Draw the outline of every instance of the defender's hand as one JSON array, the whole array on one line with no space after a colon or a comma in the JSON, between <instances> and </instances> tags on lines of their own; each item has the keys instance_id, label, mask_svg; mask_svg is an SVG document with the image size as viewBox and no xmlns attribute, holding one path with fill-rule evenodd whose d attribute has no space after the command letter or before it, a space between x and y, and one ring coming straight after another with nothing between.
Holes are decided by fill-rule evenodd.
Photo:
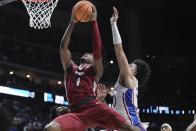
<instances>
[{"instance_id":1,"label":"defender's hand","mask_svg":"<svg viewBox=\"0 0 196 131\"><path fill-rule=\"evenodd\" d=\"M103 100L107 95L108 90L104 84L98 84L97 87L97 97L99 100Z\"/></svg>"},{"instance_id":2,"label":"defender's hand","mask_svg":"<svg viewBox=\"0 0 196 131\"><path fill-rule=\"evenodd\" d=\"M114 6L113 9L113 14L111 18L110 19L111 24L112 23L117 22L118 18L118 12L116 8Z\"/></svg>"}]
</instances>

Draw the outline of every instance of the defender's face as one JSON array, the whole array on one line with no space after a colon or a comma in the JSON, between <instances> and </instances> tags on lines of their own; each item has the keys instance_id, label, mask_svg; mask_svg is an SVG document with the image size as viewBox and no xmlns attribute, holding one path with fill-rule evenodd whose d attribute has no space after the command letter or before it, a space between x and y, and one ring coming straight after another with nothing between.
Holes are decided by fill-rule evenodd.
<instances>
[{"instance_id":1,"label":"defender's face","mask_svg":"<svg viewBox=\"0 0 196 131\"><path fill-rule=\"evenodd\" d=\"M81 59L84 63L93 64L93 54L91 53L85 53L81 58Z\"/></svg>"},{"instance_id":2,"label":"defender's face","mask_svg":"<svg viewBox=\"0 0 196 131\"><path fill-rule=\"evenodd\" d=\"M133 73L133 75L136 75L137 73L137 65L133 63L130 64L130 69Z\"/></svg>"}]
</instances>

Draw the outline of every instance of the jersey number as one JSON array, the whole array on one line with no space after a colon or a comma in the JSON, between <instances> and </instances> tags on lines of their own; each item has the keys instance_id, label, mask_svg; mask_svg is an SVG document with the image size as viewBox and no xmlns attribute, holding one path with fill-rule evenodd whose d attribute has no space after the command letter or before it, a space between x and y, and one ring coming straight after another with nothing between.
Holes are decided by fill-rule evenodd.
<instances>
[{"instance_id":1,"label":"jersey number","mask_svg":"<svg viewBox=\"0 0 196 131\"><path fill-rule=\"evenodd\" d=\"M80 83L81 79L80 81L81 77L82 76L86 73L82 72L75 71L75 75L76 83L76 87L79 87L80 85Z\"/></svg>"},{"instance_id":2,"label":"jersey number","mask_svg":"<svg viewBox=\"0 0 196 131\"><path fill-rule=\"evenodd\" d=\"M76 86L79 86L80 84L80 77L78 77L76 81Z\"/></svg>"}]
</instances>

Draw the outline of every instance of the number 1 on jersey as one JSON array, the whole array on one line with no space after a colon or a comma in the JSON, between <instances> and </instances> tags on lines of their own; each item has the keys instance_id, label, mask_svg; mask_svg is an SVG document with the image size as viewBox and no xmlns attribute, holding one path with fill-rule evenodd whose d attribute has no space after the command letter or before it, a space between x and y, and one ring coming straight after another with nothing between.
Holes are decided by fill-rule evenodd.
<instances>
[{"instance_id":1,"label":"number 1 on jersey","mask_svg":"<svg viewBox=\"0 0 196 131\"><path fill-rule=\"evenodd\" d=\"M80 77L78 77L76 82L76 86L79 86L80 82Z\"/></svg>"}]
</instances>

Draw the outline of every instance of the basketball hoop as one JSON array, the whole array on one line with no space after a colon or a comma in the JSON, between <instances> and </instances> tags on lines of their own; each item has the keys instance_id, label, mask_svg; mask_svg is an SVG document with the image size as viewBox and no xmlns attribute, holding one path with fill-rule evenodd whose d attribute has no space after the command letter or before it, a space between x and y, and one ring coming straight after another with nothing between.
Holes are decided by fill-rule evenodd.
<instances>
[{"instance_id":1,"label":"basketball hoop","mask_svg":"<svg viewBox=\"0 0 196 131\"><path fill-rule=\"evenodd\" d=\"M51 26L50 19L53 12L58 2L58 0L22 0L22 1L25 6L30 17L29 22L29 26L34 28L37 29L42 29L47 28Z\"/></svg>"}]
</instances>

